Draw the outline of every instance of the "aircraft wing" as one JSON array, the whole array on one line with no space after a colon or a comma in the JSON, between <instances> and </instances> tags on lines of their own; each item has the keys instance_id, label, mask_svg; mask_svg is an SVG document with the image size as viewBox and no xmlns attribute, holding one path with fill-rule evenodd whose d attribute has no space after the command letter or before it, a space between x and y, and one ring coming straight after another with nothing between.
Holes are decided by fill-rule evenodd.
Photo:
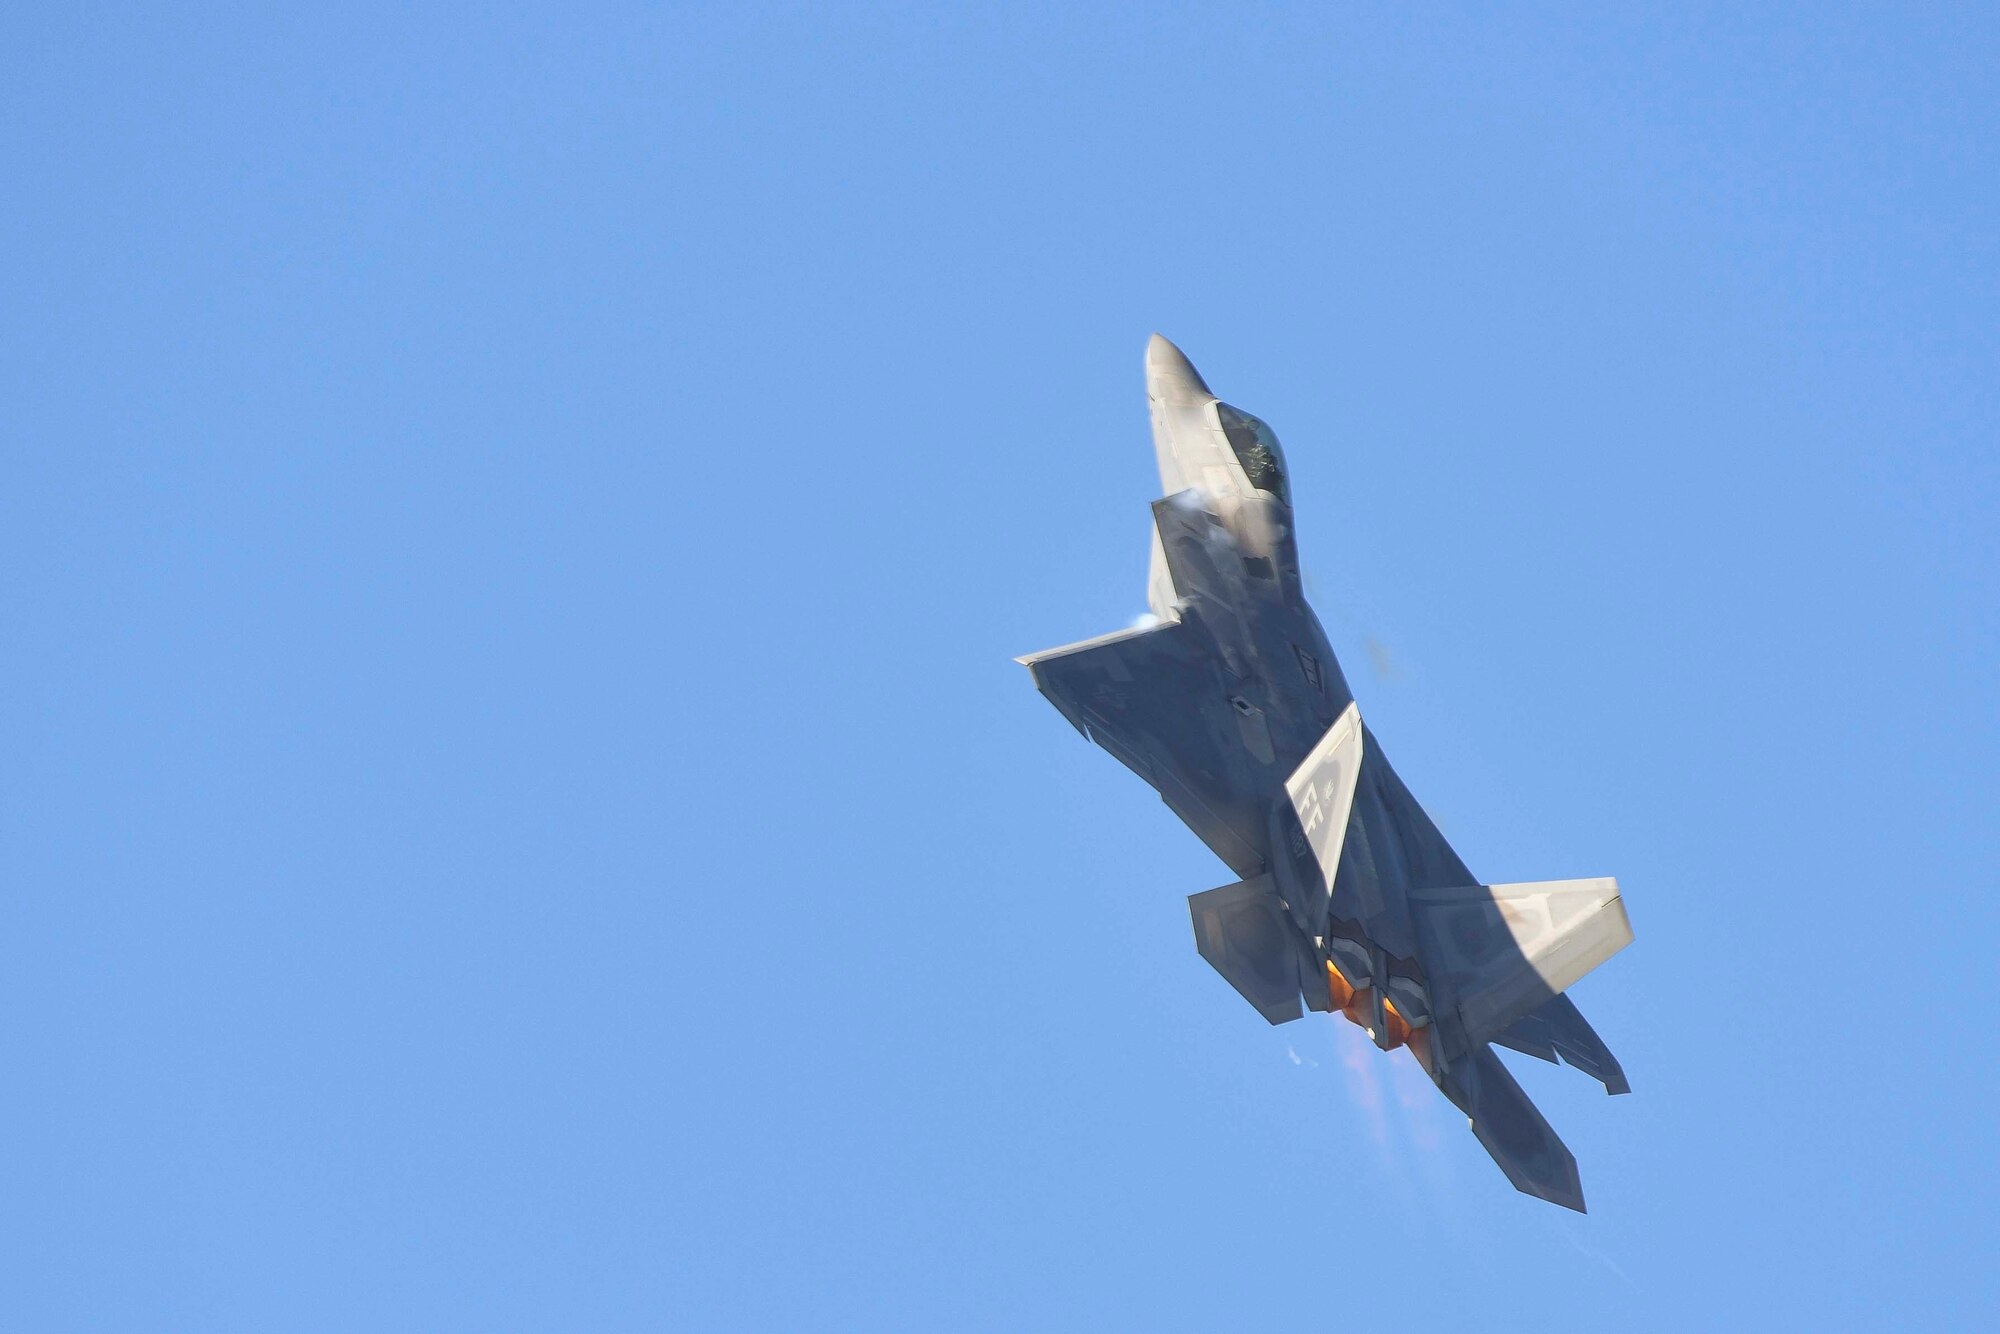
<instances>
[{"instance_id":1,"label":"aircraft wing","mask_svg":"<svg viewBox=\"0 0 2000 1334\"><path fill-rule=\"evenodd\" d=\"M1217 652L1196 618L1176 618L1151 627L1118 632L1018 659L1032 672L1038 688L1078 729L1155 788L1173 811L1238 875L1248 880L1263 870L1260 818L1247 795L1255 789L1240 760L1242 741L1228 711Z\"/></svg>"},{"instance_id":2,"label":"aircraft wing","mask_svg":"<svg viewBox=\"0 0 2000 1334\"><path fill-rule=\"evenodd\" d=\"M1559 993L1491 1038L1497 1044L1549 1062L1565 1062L1600 1081L1610 1094L1630 1093L1630 1086L1619 1062L1567 995Z\"/></svg>"}]
</instances>

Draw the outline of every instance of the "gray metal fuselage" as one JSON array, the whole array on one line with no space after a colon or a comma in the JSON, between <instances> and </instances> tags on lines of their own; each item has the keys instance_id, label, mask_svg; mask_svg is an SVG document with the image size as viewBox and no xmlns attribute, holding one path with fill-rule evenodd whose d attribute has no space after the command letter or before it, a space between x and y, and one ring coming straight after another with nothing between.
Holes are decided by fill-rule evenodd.
<instances>
[{"instance_id":1,"label":"gray metal fuselage","mask_svg":"<svg viewBox=\"0 0 2000 1334\"><path fill-rule=\"evenodd\" d=\"M1192 633L1208 638L1221 669L1217 690L1185 700L1213 733L1238 735L1237 770L1223 784L1255 806L1233 821L1254 851L1256 865L1223 857L1242 876L1269 873L1300 930L1311 940L1351 941L1373 954L1374 969L1422 983L1423 974L1405 899L1414 863L1427 863L1438 884L1466 884L1471 875L1419 809L1420 828L1400 828L1372 782L1356 788L1354 814L1364 830L1366 863L1324 885L1286 790L1286 782L1354 698L1322 626L1304 595L1292 506L1275 435L1257 419L1216 399L1179 350L1156 336L1147 351L1148 391L1162 482L1169 491L1157 529L1153 598L1172 592L1171 606L1154 605L1155 615L1177 614ZM1252 477L1230 435L1235 422L1245 422L1272 456L1271 467ZM1370 746L1368 767L1388 769L1378 747Z\"/></svg>"},{"instance_id":2,"label":"gray metal fuselage","mask_svg":"<svg viewBox=\"0 0 2000 1334\"><path fill-rule=\"evenodd\" d=\"M1256 862L1230 863L1243 876L1271 872L1299 927L1310 936L1325 936L1332 896L1315 888L1298 860L1305 852L1300 824L1284 784L1354 698L1323 629L1303 594L1290 506L1276 496L1262 495L1220 501L1186 492L1166 503L1181 509L1200 509L1214 524L1205 541L1185 534L1173 564L1181 619L1193 632L1208 637L1221 668L1214 693L1186 701L1212 732L1239 738L1238 771L1228 779L1263 815L1242 825Z\"/></svg>"},{"instance_id":3,"label":"gray metal fuselage","mask_svg":"<svg viewBox=\"0 0 2000 1334\"><path fill-rule=\"evenodd\" d=\"M1147 389L1164 498L1156 501L1147 594L1153 623L1023 658L1043 693L1083 732L1152 785L1172 809L1242 880L1190 899L1200 951L1270 1023L1289 1022L1306 1009L1341 1011L1384 1049L1406 1045L1520 1189L1580 1210L1583 1202L1573 1158L1487 1046L1492 1041L1553 1062L1560 1055L1619 1093L1627 1087L1617 1062L1561 991L1631 938L1614 880L1481 886L1403 784L1366 728L1323 629L1304 596L1282 449L1265 423L1217 399L1176 347L1156 335L1147 349Z\"/></svg>"}]
</instances>

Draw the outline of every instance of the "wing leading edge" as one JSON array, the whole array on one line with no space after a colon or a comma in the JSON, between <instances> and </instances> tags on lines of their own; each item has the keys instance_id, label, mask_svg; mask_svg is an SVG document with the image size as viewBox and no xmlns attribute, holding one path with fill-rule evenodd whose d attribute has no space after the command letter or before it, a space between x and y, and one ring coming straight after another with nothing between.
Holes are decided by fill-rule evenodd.
<instances>
[{"instance_id":1,"label":"wing leading edge","mask_svg":"<svg viewBox=\"0 0 2000 1334\"><path fill-rule=\"evenodd\" d=\"M1235 728L1225 735L1217 730L1212 710L1201 709L1199 701L1223 699L1219 662L1207 635L1191 617L1151 627L1113 633L1018 659L1030 669L1039 690L1083 733L1156 789L1169 807L1238 875L1248 880L1262 871L1256 811L1241 795L1251 787L1237 771Z\"/></svg>"}]
</instances>

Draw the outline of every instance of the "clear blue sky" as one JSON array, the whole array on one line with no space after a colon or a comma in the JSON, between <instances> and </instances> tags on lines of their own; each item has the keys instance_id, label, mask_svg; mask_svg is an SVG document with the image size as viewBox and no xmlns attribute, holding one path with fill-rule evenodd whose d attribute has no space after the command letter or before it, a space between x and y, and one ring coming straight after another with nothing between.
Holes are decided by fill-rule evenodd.
<instances>
[{"instance_id":1,"label":"clear blue sky","mask_svg":"<svg viewBox=\"0 0 2000 1334\"><path fill-rule=\"evenodd\" d=\"M1566 1329L1975 1330L2000 1325L1993 995L2000 732L2000 15L1990 6L987 6L479 6L11 7L0 23L0 564L8 626L0 673L0 1327L42 1332ZM1592 1215L1569 1216L1511 1191L1440 1097L1321 1018L1270 1030L1194 954L1183 897L1232 878L1143 787L1039 700L1012 656L1122 626L1140 611L1152 473L1140 355L1156 328L1287 441L1315 599L1378 736L1476 871L1492 881L1617 874L1639 939L1575 993L1631 1073L1631 1098L1523 1059L1516 1068L1581 1160Z\"/></svg>"}]
</instances>

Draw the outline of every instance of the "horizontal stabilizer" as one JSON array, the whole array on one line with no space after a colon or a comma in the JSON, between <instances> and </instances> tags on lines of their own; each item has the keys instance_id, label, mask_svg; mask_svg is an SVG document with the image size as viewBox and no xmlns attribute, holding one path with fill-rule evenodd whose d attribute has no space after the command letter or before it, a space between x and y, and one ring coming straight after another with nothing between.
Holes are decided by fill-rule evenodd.
<instances>
[{"instance_id":1,"label":"horizontal stabilizer","mask_svg":"<svg viewBox=\"0 0 2000 1334\"><path fill-rule=\"evenodd\" d=\"M1316 964L1267 874L1191 896L1189 900L1197 946L1201 955L1273 1026L1301 1018L1301 990L1309 978L1317 980Z\"/></svg>"},{"instance_id":2,"label":"horizontal stabilizer","mask_svg":"<svg viewBox=\"0 0 2000 1334\"><path fill-rule=\"evenodd\" d=\"M1525 1016L1536 1011L1632 940L1632 933L1614 879L1595 879L1415 890L1408 896L1419 931L1428 939L1430 956L1473 1046L1497 1038ZM1552 1035L1522 1034L1527 1046Z\"/></svg>"},{"instance_id":3,"label":"horizontal stabilizer","mask_svg":"<svg viewBox=\"0 0 2000 1334\"><path fill-rule=\"evenodd\" d=\"M1439 1082L1444 1092L1470 1120L1474 1134L1518 1190L1579 1212L1586 1212L1579 1175L1574 1157L1490 1048L1482 1044L1463 1060L1455 1061Z\"/></svg>"}]
</instances>

